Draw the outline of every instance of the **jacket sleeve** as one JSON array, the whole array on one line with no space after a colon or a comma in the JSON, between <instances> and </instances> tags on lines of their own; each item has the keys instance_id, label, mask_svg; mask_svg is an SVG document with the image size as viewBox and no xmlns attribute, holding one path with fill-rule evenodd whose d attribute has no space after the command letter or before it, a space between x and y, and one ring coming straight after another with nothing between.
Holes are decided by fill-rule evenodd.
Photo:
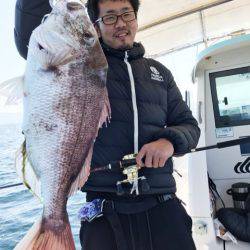
<instances>
[{"instance_id":1,"label":"jacket sleeve","mask_svg":"<svg viewBox=\"0 0 250 250\"><path fill-rule=\"evenodd\" d=\"M17 0L15 10L15 24L14 31L15 43L19 53L22 57L26 59L27 55L28 48L27 48L32 31L40 24L42 19L44 15L50 13L51 9L49 2L49 0Z\"/></svg>"},{"instance_id":2,"label":"jacket sleeve","mask_svg":"<svg viewBox=\"0 0 250 250\"><path fill-rule=\"evenodd\" d=\"M200 135L200 130L198 124L196 120L193 116L191 111L184 101L171 73L171 72L164 67L166 83L167 85L167 116L166 127L159 130L155 135L155 140L161 138L165 138L171 141L174 147L174 154L184 154L188 152L197 146Z\"/></svg>"}]
</instances>

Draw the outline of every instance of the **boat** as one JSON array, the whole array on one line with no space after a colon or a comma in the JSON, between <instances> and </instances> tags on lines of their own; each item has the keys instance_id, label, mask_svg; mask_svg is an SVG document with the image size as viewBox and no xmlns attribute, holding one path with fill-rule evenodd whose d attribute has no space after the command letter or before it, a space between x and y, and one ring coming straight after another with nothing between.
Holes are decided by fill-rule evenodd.
<instances>
[{"instance_id":1,"label":"boat","mask_svg":"<svg viewBox=\"0 0 250 250\"><path fill-rule=\"evenodd\" d=\"M196 100L191 108L195 115L199 123L201 130L201 135L198 147L202 147L212 145L216 145L225 142L250 136L250 34L235 37L215 44L207 48L198 55L196 64L193 70L193 83L195 87L191 99L196 97ZM234 236L238 243L231 240L227 241L223 245L223 240L217 237L215 222L218 212L224 206L227 208L233 207L244 208L242 211L247 213L245 219L250 218L250 210L248 211L235 201L233 199L231 191L232 185L237 186L242 188L249 184L248 188L245 192L250 195L250 142L221 149L213 149L192 153L184 159L177 160L176 167L179 174L184 176L182 181L177 175L177 189L186 204L186 207L193 220L193 236L198 250L220 250L224 249L231 250L245 250L250 249L250 237L247 242L236 238L241 238L241 235ZM211 196L213 192L217 192L214 202ZM248 234L250 235L250 227L244 230L249 230ZM217 188L213 191L211 185ZM244 205L244 201L240 202Z\"/></svg>"}]
</instances>

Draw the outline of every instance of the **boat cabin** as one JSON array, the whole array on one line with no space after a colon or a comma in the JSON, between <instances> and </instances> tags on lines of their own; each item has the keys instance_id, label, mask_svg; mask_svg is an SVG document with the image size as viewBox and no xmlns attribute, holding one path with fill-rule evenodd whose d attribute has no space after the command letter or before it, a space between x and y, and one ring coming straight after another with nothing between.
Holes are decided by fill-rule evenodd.
<instances>
[{"instance_id":1,"label":"boat cabin","mask_svg":"<svg viewBox=\"0 0 250 250\"><path fill-rule=\"evenodd\" d=\"M189 212L193 219L193 235L198 249L225 250L250 250L250 225L248 225L250 220L250 203L246 209L246 201L247 195L250 202L250 143L219 149L218 148L189 154L187 161L189 166L186 178L188 189L188 194L186 194ZM193 79L195 86L195 90L194 95L197 101L195 105L192 109L197 118L201 131L201 137L198 147L202 147L212 145L223 142L250 136L250 35L241 35L241 36L226 40L209 47L200 53L193 71ZM244 234L244 241L237 238L237 244L232 241L226 241L225 246L222 240L216 237L216 233L214 221L220 210L224 205L227 209L221 210L220 218L233 232L237 231L237 234ZM246 237L249 242L245 242Z\"/></svg>"}]
</instances>

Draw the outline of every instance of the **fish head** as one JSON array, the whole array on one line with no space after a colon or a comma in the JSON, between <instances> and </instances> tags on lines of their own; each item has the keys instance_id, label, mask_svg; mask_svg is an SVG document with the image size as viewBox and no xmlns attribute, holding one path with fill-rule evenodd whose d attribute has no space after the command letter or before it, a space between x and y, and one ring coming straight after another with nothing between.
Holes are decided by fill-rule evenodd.
<instances>
[{"instance_id":1,"label":"fish head","mask_svg":"<svg viewBox=\"0 0 250 250\"><path fill-rule=\"evenodd\" d=\"M81 1L73 0L66 0L68 1L59 0L53 8L53 12L56 14L63 15L63 21L61 24L67 33L68 36L72 39L72 43L78 48L84 48L88 51L91 46L92 48L98 39L98 36L94 27L88 16L87 11L84 5Z\"/></svg>"},{"instance_id":2,"label":"fish head","mask_svg":"<svg viewBox=\"0 0 250 250\"><path fill-rule=\"evenodd\" d=\"M58 0L56 1L50 1L52 8L52 12L45 17L41 25L32 34L33 45L31 50L43 69L52 69L70 62L80 60L85 60L92 70L97 70L107 68L107 62L100 45L97 33L94 26L90 20L85 7L81 1L73 0Z\"/></svg>"}]
</instances>

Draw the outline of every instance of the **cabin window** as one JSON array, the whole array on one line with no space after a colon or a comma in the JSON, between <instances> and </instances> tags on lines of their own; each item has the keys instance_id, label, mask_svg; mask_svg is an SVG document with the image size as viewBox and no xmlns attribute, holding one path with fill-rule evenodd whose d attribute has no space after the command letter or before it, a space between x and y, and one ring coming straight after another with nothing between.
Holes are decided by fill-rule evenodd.
<instances>
[{"instance_id":1,"label":"cabin window","mask_svg":"<svg viewBox=\"0 0 250 250\"><path fill-rule=\"evenodd\" d=\"M246 125L250 124L250 65L249 67L245 67L222 71L209 74L211 89L215 119L215 123L217 128L222 127L235 126Z\"/></svg>"}]
</instances>

